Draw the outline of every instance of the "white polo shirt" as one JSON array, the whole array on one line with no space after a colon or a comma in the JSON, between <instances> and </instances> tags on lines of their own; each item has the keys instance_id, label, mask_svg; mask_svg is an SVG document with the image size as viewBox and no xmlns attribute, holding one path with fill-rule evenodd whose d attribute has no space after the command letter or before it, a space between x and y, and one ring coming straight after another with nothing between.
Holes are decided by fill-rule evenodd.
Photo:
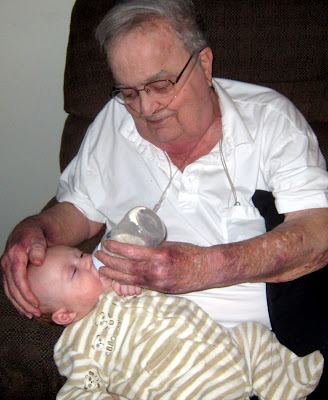
<instances>
[{"instance_id":1,"label":"white polo shirt","mask_svg":"<svg viewBox=\"0 0 328 400\"><path fill-rule=\"evenodd\" d=\"M222 164L218 144L207 154L186 167L183 173L177 172L158 213L167 227L167 240L187 242L202 246L236 242L265 233L265 223L250 199L257 188L273 192L278 212L283 213L309 208L328 207L328 177L323 157L318 148L317 139L302 115L287 99L270 89L240 82L214 78L213 84L219 96L223 128L223 153L240 205L234 207L234 199L230 185ZM123 105L111 100L99 114L85 136L79 152L61 176L57 194L58 202L67 201L73 203L91 220L106 223L108 229L117 224L130 209L136 206L145 206L151 208L157 203L170 178L170 167L163 151L146 141L138 134L131 116ZM245 284L224 288L212 289L184 295L198 304L216 321L230 327L247 320L258 321L270 327L266 298L265 284ZM177 170L172 164L172 173Z\"/></svg>"}]
</instances>

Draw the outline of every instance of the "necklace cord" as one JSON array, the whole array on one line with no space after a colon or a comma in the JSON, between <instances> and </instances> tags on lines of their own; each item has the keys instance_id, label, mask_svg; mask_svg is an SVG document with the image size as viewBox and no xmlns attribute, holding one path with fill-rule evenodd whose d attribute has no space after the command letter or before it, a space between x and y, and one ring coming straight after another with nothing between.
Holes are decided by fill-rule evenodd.
<instances>
[{"instance_id":1,"label":"necklace cord","mask_svg":"<svg viewBox=\"0 0 328 400\"><path fill-rule=\"evenodd\" d=\"M222 136L219 143L219 148L221 161L232 192L234 199L234 206L239 206L240 202L238 200L237 193L233 183L230 175L228 169L224 156L223 151L223 134ZM170 175L169 181L162 194L159 200L155 205L152 210L156 213L157 213L161 206L162 202L163 202L175 176L180 169L178 167L176 170L174 174L172 174L172 167L170 159L166 151L163 151L166 158L168 162L169 167ZM193 150L193 148L190 154L189 153L187 159L183 162L182 167L186 162L187 160L190 156Z\"/></svg>"},{"instance_id":2,"label":"necklace cord","mask_svg":"<svg viewBox=\"0 0 328 400\"><path fill-rule=\"evenodd\" d=\"M168 162L169 166L170 176L169 181L162 194L159 200L153 208L153 210L156 214L160 208L162 203L166 196L168 190L176 174L179 170L177 167L177 169L173 175L172 174L172 169L171 162L168 155L167 156L167 152L164 151L164 154Z\"/></svg>"},{"instance_id":3,"label":"necklace cord","mask_svg":"<svg viewBox=\"0 0 328 400\"><path fill-rule=\"evenodd\" d=\"M234 206L239 206L240 204L240 202L238 200L236 190L234 186L230 175L227 167L225 159L223 153L223 144L222 146L223 141L223 137L222 135L219 145L220 155L222 164L227 178L230 185L231 189L234 199Z\"/></svg>"}]
</instances>

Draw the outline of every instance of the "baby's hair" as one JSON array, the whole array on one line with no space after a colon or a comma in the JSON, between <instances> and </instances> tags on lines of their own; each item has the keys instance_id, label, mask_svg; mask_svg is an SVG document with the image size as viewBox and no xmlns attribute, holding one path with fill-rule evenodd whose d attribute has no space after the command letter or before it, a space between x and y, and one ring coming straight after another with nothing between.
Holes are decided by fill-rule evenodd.
<instances>
[{"instance_id":1,"label":"baby's hair","mask_svg":"<svg viewBox=\"0 0 328 400\"><path fill-rule=\"evenodd\" d=\"M33 318L43 323L45 323L49 325L59 325L55 323L52 318L53 310L52 310L48 307L41 304L39 308L41 312L41 316L39 317L35 317Z\"/></svg>"},{"instance_id":2,"label":"baby's hair","mask_svg":"<svg viewBox=\"0 0 328 400\"><path fill-rule=\"evenodd\" d=\"M59 325L55 323L52 318L52 313L50 312L45 311L44 313L43 311L40 317L34 317L34 319L42 323L44 323L48 325Z\"/></svg>"}]
</instances>

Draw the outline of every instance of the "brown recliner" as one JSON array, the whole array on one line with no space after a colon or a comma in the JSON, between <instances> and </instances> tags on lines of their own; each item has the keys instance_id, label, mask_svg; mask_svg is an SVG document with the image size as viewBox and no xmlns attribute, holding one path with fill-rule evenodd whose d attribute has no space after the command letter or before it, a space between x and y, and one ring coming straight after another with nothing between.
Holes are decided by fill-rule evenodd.
<instances>
[{"instance_id":1,"label":"brown recliner","mask_svg":"<svg viewBox=\"0 0 328 400\"><path fill-rule=\"evenodd\" d=\"M308 120L317 134L324 154L328 160L328 64L327 57L328 29L328 6L325 0L310 1L258 0L194 0L196 7L200 13L214 52L214 76L245 81L271 87L286 95L295 103ZM61 171L75 155L88 126L110 97L112 82L105 60L94 38L95 27L110 7L117 2L110 0L77 0L73 9L67 55L64 86L65 108L68 115L63 132L60 155L60 165ZM0 398L8 400L49 400L54 399L64 380L59 375L52 359L53 347L63 328L55 326L47 326L20 316L5 296L1 286L0 301ZM328 353L327 301L324 292L320 291L320 282L327 282L325 269L294 282L283 284L268 285L268 296L273 326L280 340L301 356L319 347L324 354ZM281 220L273 207L270 194L257 192L253 200L266 218L268 230ZM324 399L327 392L327 376L326 371L319 387L308 399ZM98 242L99 237L80 245L84 250L91 251Z\"/></svg>"}]
</instances>

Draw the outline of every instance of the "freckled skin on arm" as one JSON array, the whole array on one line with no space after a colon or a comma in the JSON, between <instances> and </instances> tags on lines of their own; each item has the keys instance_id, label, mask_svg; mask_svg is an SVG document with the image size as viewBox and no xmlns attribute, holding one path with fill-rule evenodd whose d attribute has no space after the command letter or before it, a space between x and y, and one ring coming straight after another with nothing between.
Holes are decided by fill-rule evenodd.
<instances>
[{"instance_id":1,"label":"freckled skin on arm","mask_svg":"<svg viewBox=\"0 0 328 400\"><path fill-rule=\"evenodd\" d=\"M185 243L167 242L156 248L129 245L107 240L105 245L109 251L128 257L124 259L110 256L103 252L98 252L97 257L107 266L102 268L102 272L113 279L122 283L139 286L168 293L181 293L218 287L229 286L245 282L278 282L292 280L324 267L328 262L328 209L314 209L290 213L286 215L285 221L270 232L248 240L230 244L218 245L206 248Z\"/></svg>"},{"instance_id":2,"label":"freckled skin on arm","mask_svg":"<svg viewBox=\"0 0 328 400\"><path fill-rule=\"evenodd\" d=\"M245 282L279 282L292 280L324 267L328 262L328 209L312 209L287 214L284 222L270 232L251 239L233 244L225 245L223 252L223 256L228 266L236 271L236 280L239 281L238 277L243 277Z\"/></svg>"}]
</instances>

